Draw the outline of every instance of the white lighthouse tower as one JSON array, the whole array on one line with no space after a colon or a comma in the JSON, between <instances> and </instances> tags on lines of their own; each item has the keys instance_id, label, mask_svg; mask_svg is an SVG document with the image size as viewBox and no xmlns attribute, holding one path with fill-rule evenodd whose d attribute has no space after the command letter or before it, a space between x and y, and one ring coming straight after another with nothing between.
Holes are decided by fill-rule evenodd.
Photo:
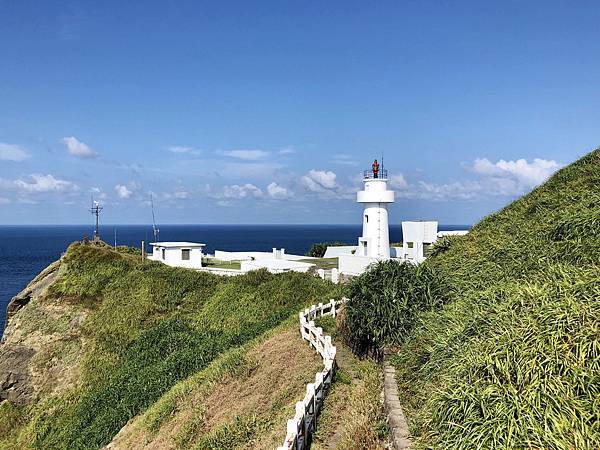
<instances>
[{"instance_id":1,"label":"white lighthouse tower","mask_svg":"<svg viewBox=\"0 0 600 450\"><path fill-rule=\"evenodd\" d=\"M371 170L365 171L363 176L364 190L357 192L357 203L364 203L363 224L363 230L362 235L358 240L358 247L356 255L387 259L391 258L390 257L389 234L387 205L394 202L394 191L387 190L387 172L383 167L379 168L379 165L375 159Z\"/></svg>"}]
</instances>

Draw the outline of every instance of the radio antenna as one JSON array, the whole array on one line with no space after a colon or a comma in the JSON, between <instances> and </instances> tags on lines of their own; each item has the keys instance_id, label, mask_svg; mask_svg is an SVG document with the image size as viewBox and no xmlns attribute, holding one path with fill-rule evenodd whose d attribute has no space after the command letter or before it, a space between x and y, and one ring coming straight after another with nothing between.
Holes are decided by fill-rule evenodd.
<instances>
[{"instance_id":1,"label":"radio antenna","mask_svg":"<svg viewBox=\"0 0 600 450\"><path fill-rule=\"evenodd\" d=\"M93 236L93 241L99 241L100 239L99 226L99 219L100 211L104 208L96 201L94 201L93 196L91 197L92 203L92 207L91 205L90 211L95 217L95 228Z\"/></svg>"},{"instance_id":2,"label":"radio antenna","mask_svg":"<svg viewBox=\"0 0 600 450\"><path fill-rule=\"evenodd\" d=\"M159 242L159 236L160 230L156 227L155 214L154 209L153 196L151 192L151 201L152 215L153 227L154 242Z\"/></svg>"}]
</instances>

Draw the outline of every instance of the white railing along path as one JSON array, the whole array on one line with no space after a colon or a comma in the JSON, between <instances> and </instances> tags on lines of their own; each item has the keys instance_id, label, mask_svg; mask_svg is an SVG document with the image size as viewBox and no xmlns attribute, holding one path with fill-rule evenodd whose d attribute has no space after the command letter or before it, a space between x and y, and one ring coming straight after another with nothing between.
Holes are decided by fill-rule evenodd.
<instances>
[{"instance_id":1,"label":"white railing along path","mask_svg":"<svg viewBox=\"0 0 600 450\"><path fill-rule=\"evenodd\" d=\"M324 369L316 373L314 383L307 384L305 398L296 403L296 412L294 418L287 421L287 427L286 436L282 446L278 447L278 450L302 450L308 448L313 434L316 428L316 420L322 406L324 398L332 382L335 369L336 348L331 341L331 337L324 334L322 328L315 326L314 319L319 316L336 316L336 311L348 300L343 297L340 301L332 300L326 304L320 303L304 310L299 312L300 334L317 352L323 359Z\"/></svg>"}]
</instances>

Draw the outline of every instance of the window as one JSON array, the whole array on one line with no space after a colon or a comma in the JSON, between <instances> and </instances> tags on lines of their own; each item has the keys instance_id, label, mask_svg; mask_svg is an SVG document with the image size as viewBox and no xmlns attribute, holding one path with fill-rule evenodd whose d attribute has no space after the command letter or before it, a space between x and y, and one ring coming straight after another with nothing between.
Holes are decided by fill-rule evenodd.
<instances>
[{"instance_id":1,"label":"window","mask_svg":"<svg viewBox=\"0 0 600 450\"><path fill-rule=\"evenodd\" d=\"M369 220L368 219L368 215L365 215L365 221L367 224Z\"/></svg>"},{"instance_id":2,"label":"window","mask_svg":"<svg viewBox=\"0 0 600 450\"><path fill-rule=\"evenodd\" d=\"M161 250L161 254L163 261L165 258L165 253L166 253L164 248L162 248Z\"/></svg>"},{"instance_id":3,"label":"window","mask_svg":"<svg viewBox=\"0 0 600 450\"><path fill-rule=\"evenodd\" d=\"M184 260L190 260L190 249L182 249L181 252L181 259Z\"/></svg>"},{"instance_id":4,"label":"window","mask_svg":"<svg viewBox=\"0 0 600 450\"><path fill-rule=\"evenodd\" d=\"M407 247L410 249L412 249L414 244L413 242L407 242Z\"/></svg>"}]
</instances>

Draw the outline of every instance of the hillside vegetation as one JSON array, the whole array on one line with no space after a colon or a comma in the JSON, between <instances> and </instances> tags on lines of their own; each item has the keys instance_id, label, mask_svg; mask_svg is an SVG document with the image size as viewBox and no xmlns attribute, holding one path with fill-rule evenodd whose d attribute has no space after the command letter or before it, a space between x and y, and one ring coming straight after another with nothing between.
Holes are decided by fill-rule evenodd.
<instances>
[{"instance_id":1,"label":"hillside vegetation","mask_svg":"<svg viewBox=\"0 0 600 450\"><path fill-rule=\"evenodd\" d=\"M369 319L375 327L366 339L372 346L381 342L398 346L393 361L397 369L400 394L416 445L421 448L505 448L600 449L600 149L595 151L559 171L543 185L477 224L468 235L444 241L423 266L423 271L432 272L447 285L447 298L435 297L423 307L412 307L409 325L402 323L401 333L392 332L377 338L375 328L390 327L384 317ZM392 283L387 283L377 291L391 302L382 307L393 309L402 304L402 292ZM423 278L411 272L411 284L418 286ZM409 298L419 303L423 295ZM402 288L407 283L395 283Z\"/></svg>"},{"instance_id":2,"label":"hillside vegetation","mask_svg":"<svg viewBox=\"0 0 600 450\"><path fill-rule=\"evenodd\" d=\"M30 378L19 382L31 384L29 400L24 402L1 401L0 406L0 448L76 449L99 448L109 443L130 420L145 413L145 418L132 422L148 424L142 435L151 443L156 437L155 433L171 421L179 426L166 448L230 448L252 440L256 433L270 430L268 445L283 438L287 416L293 415L294 402L303 396L305 383L311 381L320 362L294 333L286 331L296 327L297 312L307 305L339 296L339 287L309 275L294 273L274 275L262 270L231 278L168 267L157 262L145 261L132 253L94 245L72 244L62 260L55 280L42 297L29 301L14 317L7 329L6 343L0 347L0 359L19 355L19 362L25 360ZM233 391L226 411L217 412L212 405L221 401L218 389L220 375L231 383L252 382L256 396L239 406ZM294 373L278 372L275 363L288 361L290 355L300 357L293 365ZM278 348L289 356L271 354L262 361L261 355L278 342ZM260 405L268 408L267 415L251 411ZM175 413L178 406L187 415L185 420ZM277 331L282 339L268 340ZM195 397L183 398L181 393L194 393ZM133 433L141 433L137 425L132 427ZM128 433L125 429L121 437L125 442ZM271 393L269 382L278 387Z\"/></svg>"}]
</instances>

